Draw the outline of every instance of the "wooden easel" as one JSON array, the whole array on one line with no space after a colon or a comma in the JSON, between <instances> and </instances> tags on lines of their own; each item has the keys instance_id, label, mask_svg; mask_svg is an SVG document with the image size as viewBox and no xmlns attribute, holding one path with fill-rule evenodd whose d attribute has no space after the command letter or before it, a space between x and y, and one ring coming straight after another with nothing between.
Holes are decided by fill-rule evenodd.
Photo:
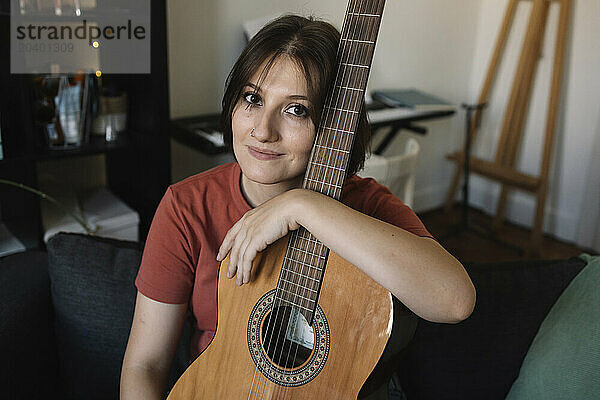
<instances>
[{"instance_id":1,"label":"wooden easel","mask_svg":"<svg viewBox=\"0 0 600 400\"><path fill-rule=\"evenodd\" d=\"M513 20L517 6L520 1L532 1L533 3L525 36L511 89L494 161L490 161L474 157L469 157L471 171L502 184L502 188L492 228L495 232L502 226L509 189L517 189L533 193L537 198L536 213L528 251L538 255L541 249L542 228L550 165L553 148L557 111L559 102L564 56L570 18L571 0L510 0L506 11L478 103L487 104L489 95ZM535 176L515 170L515 163L519 150L525 121L545 31L549 7L553 1L560 3L560 14L557 32L549 102L545 128L545 135L539 176ZM464 166L465 149L446 156L457 164L454 177L448 192L445 204L446 212L451 209ZM470 127L470 140L472 145L481 117L481 109L476 109Z\"/></svg>"}]
</instances>

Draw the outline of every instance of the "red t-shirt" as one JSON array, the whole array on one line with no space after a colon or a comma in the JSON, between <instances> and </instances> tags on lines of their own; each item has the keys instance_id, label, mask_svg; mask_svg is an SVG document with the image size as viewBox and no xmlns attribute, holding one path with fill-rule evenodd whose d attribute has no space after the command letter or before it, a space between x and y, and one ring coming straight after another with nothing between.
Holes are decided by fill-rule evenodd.
<instances>
[{"instance_id":1,"label":"red t-shirt","mask_svg":"<svg viewBox=\"0 0 600 400\"><path fill-rule=\"evenodd\" d=\"M219 263L215 260L218 250L227 232L251 207L244 198L240 185L241 169L237 163L229 163L190 177L169 187L159 205L150 228L136 282L137 289L145 296L160 302L178 304L189 302L196 320L191 341L191 360L195 359L208 345L216 331L217 315L217 277ZM385 187L373 180L353 176L347 180L343 190L342 202L354 209L404 229L419 236L431 236L417 216Z\"/></svg>"}]
</instances>

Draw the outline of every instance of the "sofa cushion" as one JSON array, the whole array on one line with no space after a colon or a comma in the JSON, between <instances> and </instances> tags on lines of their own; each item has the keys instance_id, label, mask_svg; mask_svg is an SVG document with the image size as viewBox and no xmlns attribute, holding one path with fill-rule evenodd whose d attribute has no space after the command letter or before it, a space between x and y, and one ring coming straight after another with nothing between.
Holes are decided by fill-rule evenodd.
<instances>
[{"instance_id":1,"label":"sofa cushion","mask_svg":"<svg viewBox=\"0 0 600 400\"><path fill-rule=\"evenodd\" d=\"M58 340L60 387L62 399L117 399L121 365L126 346L133 315L136 293L134 282L141 259L140 244L75 234L60 233L50 239L47 245L52 296L56 318L56 332Z\"/></svg>"},{"instance_id":2,"label":"sofa cushion","mask_svg":"<svg viewBox=\"0 0 600 400\"><path fill-rule=\"evenodd\" d=\"M600 399L600 256L592 257L588 255L581 255L589 263L573 280L558 299L544 320L528 351L520 370L518 378L513 385L506 400L535 399Z\"/></svg>"},{"instance_id":3,"label":"sofa cushion","mask_svg":"<svg viewBox=\"0 0 600 400\"><path fill-rule=\"evenodd\" d=\"M468 319L456 325L431 323L420 319L414 338L398 371L402 387L408 398L426 399L504 399L517 375L524 357L541 323L553 304L571 280L585 265L585 261L577 257L567 260L541 261L521 261L464 265L477 289L477 302L473 313Z\"/></svg>"},{"instance_id":4,"label":"sofa cushion","mask_svg":"<svg viewBox=\"0 0 600 400\"><path fill-rule=\"evenodd\" d=\"M47 256L45 252L37 251L29 251L0 258L0 398L7 399L52 398L55 392L56 370L57 363L49 280L47 266ZM31 377L35 377L35 384L32 383Z\"/></svg>"}]
</instances>

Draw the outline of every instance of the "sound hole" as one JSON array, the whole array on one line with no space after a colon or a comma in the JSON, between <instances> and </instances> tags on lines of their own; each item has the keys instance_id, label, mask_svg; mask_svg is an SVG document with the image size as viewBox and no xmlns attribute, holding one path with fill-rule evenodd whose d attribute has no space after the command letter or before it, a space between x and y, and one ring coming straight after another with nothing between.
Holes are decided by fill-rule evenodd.
<instances>
[{"instance_id":1,"label":"sound hole","mask_svg":"<svg viewBox=\"0 0 600 400\"><path fill-rule=\"evenodd\" d=\"M304 364L310 357L314 344L314 334L313 330L301 312L291 307L285 306L275 308L266 316L261 329L261 341L263 349L274 364L281 368L291 369L296 368Z\"/></svg>"}]
</instances>

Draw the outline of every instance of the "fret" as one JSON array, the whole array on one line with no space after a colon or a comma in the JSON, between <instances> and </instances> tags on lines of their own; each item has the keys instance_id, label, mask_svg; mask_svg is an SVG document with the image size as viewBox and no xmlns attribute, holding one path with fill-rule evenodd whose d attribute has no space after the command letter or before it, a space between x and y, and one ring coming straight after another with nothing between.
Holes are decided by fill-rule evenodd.
<instances>
[{"instance_id":1,"label":"fret","mask_svg":"<svg viewBox=\"0 0 600 400\"><path fill-rule=\"evenodd\" d=\"M356 60L362 54L361 60L367 61L370 57L366 57L373 52L374 47L372 44L364 42L356 42L360 39L350 39L351 43L342 44L341 48L340 61L349 61ZM365 62L361 62L362 64L367 63ZM351 86L357 86L356 84Z\"/></svg>"},{"instance_id":2,"label":"fret","mask_svg":"<svg viewBox=\"0 0 600 400\"><path fill-rule=\"evenodd\" d=\"M335 148L323 145L317 144L315 142L315 146L318 147L323 148L328 150L332 150L340 152L349 154L350 152L346 150Z\"/></svg>"},{"instance_id":3,"label":"fret","mask_svg":"<svg viewBox=\"0 0 600 400\"><path fill-rule=\"evenodd\" d=\"M333 89L333 98L338 102L337 106L346 109L356 110L360 110L361 105L364 97L362 91L357 90L343 89L340 85ZM333 105L332 102L328 102L327 105Z\"/></svg>"},{"instance_id":4,"label":"fret","mask_svg":"<svg viewBox=\"0 0 600 400\"><path fill-rule=\"evenodd\" d=\"M349 134L354 134L354 132L352 131L344 130L330 127L326 126L323 126L323 129L327 129L330 130L344 133Z\"/></svg>"},{"instance_id":5,"label":"fret","mask_svg":"<svg viewBox=\"0 0 600 400\"><path fill-rule=\"evenodd\" d=\"M326 185L332 187L334 187L338 189L341 189L342 187L338 185L328 183L321 181L308 178L305 179L308 181L309 181L317 183L322 185Z\"/></svg>"},{"instance_id":6,"label":"fret","mask_svg":"<svg viewBox=\"0 0 600 400\"><path fill-rule=\"evenodd\" d=\"M322 272L322 268L303 262L287 256L285 258L290 262L296 263L306 267L311 268L319 272ZM286 269L286 271L288 271L293 272L302 276L309 277L306 275L304 275L291 269L289 265L288 265ZM315 278L310 278L313 279Z\"/></svg>"},{"instance_id":7,"label":"fret","mask_svg":"<svg viewBox=\"0 0 600 400\"><path fill-rule=\"evenodd\" d=\"M319 283L321 281L317 278L311 277L307 275L304 275L298 272L292 270L286 269L284 270L282 270L282 272L291 273L298 275L302 278L306 278L311 280L311 281Z\"/></svg>"},{"instance_id":8,"label":"fret","mask_svg":"<svg viewBox=\"0 0 600 400\"><path fill-rule=\"evenodd\" d=\"M338 80L336 80L336 84L344 86L367 86L362 84L367 83L368 71L364 70L365 73L360 73L360 76L353 76L356 74L346 74L342 73L338 76Z\"/></svg>"},{"instance_id":9,"label":"fret","mask_svg":"<svg viewBox=\"0 0 600 400\"><path fill-rule=\"evenodd\" d=\"M349 12L348 14L350 15L361 16L372 17L381 18L381 15L376 14L360 13Z\"/></svg>"},{"instance_id":10,"label":"fret","mask_svg":"<svg viewBox=\"0 0 600 400\"><path fill-rule=\"evenodd\" d=\"M300 275L301 278L306 278L311 280L313 282L309 284L314 285L315 283L318 288L320 282L321 282L318 278L314 278L310 276L306 275L302 275L301 273L295 271L289 270L282 270L281 272L291 273L296 275ZM282 275L279 275L279 278L284 280L289 281L289 279L284 279ZM306 281L307 285L309 282L310 281Z\"/></svg>"},{"instance_id":11,"label":"fret","mask_svg":"<svg viewBox=\"0 0 600 400\"><path fill-rule=\"evenodd\" d=\"M371 44L375 44L375 42L374 41L362 40L356 39L342 38L341 41L353 42L362 43Z\"/></svg>"},{"instance_id":12,"label":"fret","mask_svg":"<svg viewBox=\"0 0 600 400\"><path fill-rule=\"evenodd\" d=\"M346 112L354 114L358 114L359 112L357 111L344 109L342 108L338 108L327 106L324 108L331 110L343 112Z\"/></svg>"},{"instance_id":13,"label":"fret","mask_svg":"<svg viewBox=\"0 0 600 400\"><path fill-rule=\"evenodd\" d=\"M311 164L318 166L319 166L323 167L340 171L345 172L345 169L337 167L330 165L320 163L316 162L312 162Z\"/></svg>"},{"instance_id":14,"label":"fret","mask_svg":"<svg viewBox=\"0 0 600 400\"><path fill-rule=\"evenodd\" d=\"M281 278L282 281L288 284L291 284L299 287L306 290L316 293L318 293L318 291L307 287L303 286L302 285L292 281L290 281L284 278Z\"/></svg>"},{"instance_id":15,"label":"fret","mask_svg":"<svg viewBox=\"0 0 600 400\"><path fill-rule=\"evenodd\" d=\"M345 113L326 113L326 115L322 118L322 122L325 127L329 127L333 130L337 132L341 132L349 134L354 134L356 127L356 123L358 120L358 114Z\"/></svg>"},{"instance_id":16,"label":"fret","mask_svg":"<svg viewBox=\"0 0 600 400\"><path fill-rule=\"evenodd\" d=\"M345 90L356 91L362 92L366 89L362 88L357 88L345 86L340 85L336 85L335 87L340 88Z\"/></svg>"},{"instance_id":17,"label":"fret","mask_svg":"<svg viewBox=\"0 0 600 400\"><path fill-rule=\"evenodd\" d=\"M279 290L284 293L300 298L301 300L308 301L315 303L315 300L310 298L305 297L297 293L295 293L285 289L282 289L280 286ZM292 283L291 281L290 283Z\"/></svg>"},{"instance_id":18,"label":"fret","mask_svg":"<svg viewBox=\"0 0 600 400\"><path fill-rule=\"evenodd\" d=\"M323 244L319 241L310 237L306 237L298 235L296 236L299 240L300 239L310 242L308 243L315 243L315 244L323 246Z\"/></svg>"},{"instance_id":19,"label":"fret","mask_svg":"<svg viewBox=\"0 0 600 400\"><path fill-rule=\"evenodd\" d=\"M295 307L298 307L310 312L314 312L314 309L310 309L303 306L279 297L274 301L285 302Z\"/></svg>"},{"instance_id":20,"label":"fret","mask_svg":"<svg viewBox=\"0 0 600 400\"><path fill-rule=\"evenodd\" d=\"M368 69L370 67L367 65L355 64L347 63L343 63L342 61L341 65L343 65L353 67L360 68L364 68Z\"/></svg>"},{"instance_id":21,"label":"fret","mask_svg":"<svg viewBox=\"0 0 600 400\"><path fill-rule=\"evenodd\" d=\"M290 245L290 249L291 248L294 250L296 250L307 254L311 256L316 257L323 259L325 259L327 258L323 256L315 253L309 252L311 251L304 250L294 246L295 245Z\"/></svg>"}]
</instances>

